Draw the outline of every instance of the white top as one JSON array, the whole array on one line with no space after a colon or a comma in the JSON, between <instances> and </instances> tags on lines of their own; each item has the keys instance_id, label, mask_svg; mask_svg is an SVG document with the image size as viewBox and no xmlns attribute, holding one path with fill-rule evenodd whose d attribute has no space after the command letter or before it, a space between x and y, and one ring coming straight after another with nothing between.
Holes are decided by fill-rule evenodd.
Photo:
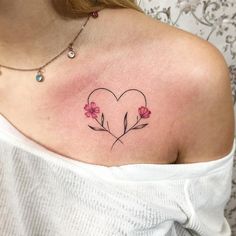
<instances>
[{"instance_id":1,"label":"white top","mask_svg":"<svg viewBox=\"0 0 236 236\"><path fill-rule=\"evenodd\" d=\"M209 236L231 236L231 231L229 225L224 216L224 208L230 197L233 160L236 144L235 138L231 152L219 160L190 164L132 164L109 167L76 161L50 151L25 136L20 132L6 119L0 114L0 236L119 236L123 235L132 236L188 236L192 235Z\"/></svg>"}]
</instances>

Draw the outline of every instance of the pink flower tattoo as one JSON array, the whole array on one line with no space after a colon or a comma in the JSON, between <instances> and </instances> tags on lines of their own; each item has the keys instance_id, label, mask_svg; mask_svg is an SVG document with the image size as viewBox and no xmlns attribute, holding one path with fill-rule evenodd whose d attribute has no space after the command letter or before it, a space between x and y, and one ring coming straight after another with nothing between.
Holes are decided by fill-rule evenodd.
<instances>
[{"instance_id":1,"label":"pink flower tattoo","mask_svg":"<svg viewBox=\"0 0 236 236\"><path fill-rule=\"evenodd\" d=\"M97 107L95 102L91 102L91 103L85 105L84 108L86 112L85 113L86 116L88 117L92 117L93 119L97 118L97 114L101 113L100 112L100 108L98 106Z\"/></svg>"},{"instance_id":2,"label":"pink flower tattoo","mask_svg":"<svg viewBox=\"0 0 236 236\"><path fill-rule=\"evenodd\" d=\"M141 106L138 110L140 117L145 119L150 117L151 112L147 107Z\"/></svg>"}]
</instances>

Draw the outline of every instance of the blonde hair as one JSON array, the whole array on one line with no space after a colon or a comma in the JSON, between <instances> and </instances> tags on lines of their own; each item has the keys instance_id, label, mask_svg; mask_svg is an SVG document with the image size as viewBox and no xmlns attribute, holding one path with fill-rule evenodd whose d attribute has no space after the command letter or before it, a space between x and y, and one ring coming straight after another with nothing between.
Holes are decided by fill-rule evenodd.
<instances>
[{"instance_id":1,"label":"blonde hair","mask_svg":"<svg viewBox=\"0 0 236 236\"><path fill-rule=\"evenodd\" d=\"M136 0L52 0L52 2L53 6L58 13L63 16L71 18L83 17L88 15L90 12L104 9L105 8L128 8L136 10L142 13L144 13L144 11L137 5Z\"/></svg>"}]
</instances>

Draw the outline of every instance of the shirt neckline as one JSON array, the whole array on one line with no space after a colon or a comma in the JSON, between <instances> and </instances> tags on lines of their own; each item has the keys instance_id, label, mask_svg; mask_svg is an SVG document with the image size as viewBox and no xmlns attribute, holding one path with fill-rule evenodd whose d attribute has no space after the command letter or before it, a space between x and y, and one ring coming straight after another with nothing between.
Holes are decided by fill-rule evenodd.
<instances>
[{"instance_id":1,"label":"shirt neckline","mask_svg":"<svg viewBox=\"0 0 236 236\"><path fill-rule=\"evenodd\" d=\"M205 175L215 171L221 169L230 162L232 163L233 158L236 147L236 140L235 138L230 152L222 158L216 160L203 162L194 163L178 164L154 164L146 163L128 164L117 166L107 166L88 163L81 161L74 160L67 157L54 152L39 144L29 138L22 133L11 124L4 116L0 114L0 139L4 140L13 145L23 149L26 151L43 158L50 162L53 162L63 166L67 165L67 167L81 167L85 170L90 172L95 170L102 173L103 176L105 172L110 175L112 171L112 175L122 176L122 179L130 179L135 180L139 179L138 176L143 180L144 175L142 173L146 173L150 177L151 174L153 174L153 179L158 174L158 180L162 173L163 179L167 176L170 178L176 178L181 172L181 177L185 178L190 177L195 177ZM165 173L169 171L169 174Z\"/></svg>"}]
</instances>

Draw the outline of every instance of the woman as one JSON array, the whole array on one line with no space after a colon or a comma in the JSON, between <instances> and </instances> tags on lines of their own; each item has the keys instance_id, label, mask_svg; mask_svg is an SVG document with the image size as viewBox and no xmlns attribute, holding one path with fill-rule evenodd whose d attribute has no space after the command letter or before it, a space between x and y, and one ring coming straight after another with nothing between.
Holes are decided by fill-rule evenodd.
<instances>
[{"instance_id":1,"label":"woman","mask_svg":"<svg viewBox=\"0 0 236 236\"><path fill-rule=\"evenodd\" d=\"M0 0L0 67L1 71L0 92L0 227L1 235L73 235L102 235L184 235L223 236L230 235L230 228L222 213L229 197L233 156L235 150L233 106L227 65L221 53L212 45L196 36L146 16L133 0L80 0L42 1L36 0L14 1Z\"/></svg>"}]
</instances>

